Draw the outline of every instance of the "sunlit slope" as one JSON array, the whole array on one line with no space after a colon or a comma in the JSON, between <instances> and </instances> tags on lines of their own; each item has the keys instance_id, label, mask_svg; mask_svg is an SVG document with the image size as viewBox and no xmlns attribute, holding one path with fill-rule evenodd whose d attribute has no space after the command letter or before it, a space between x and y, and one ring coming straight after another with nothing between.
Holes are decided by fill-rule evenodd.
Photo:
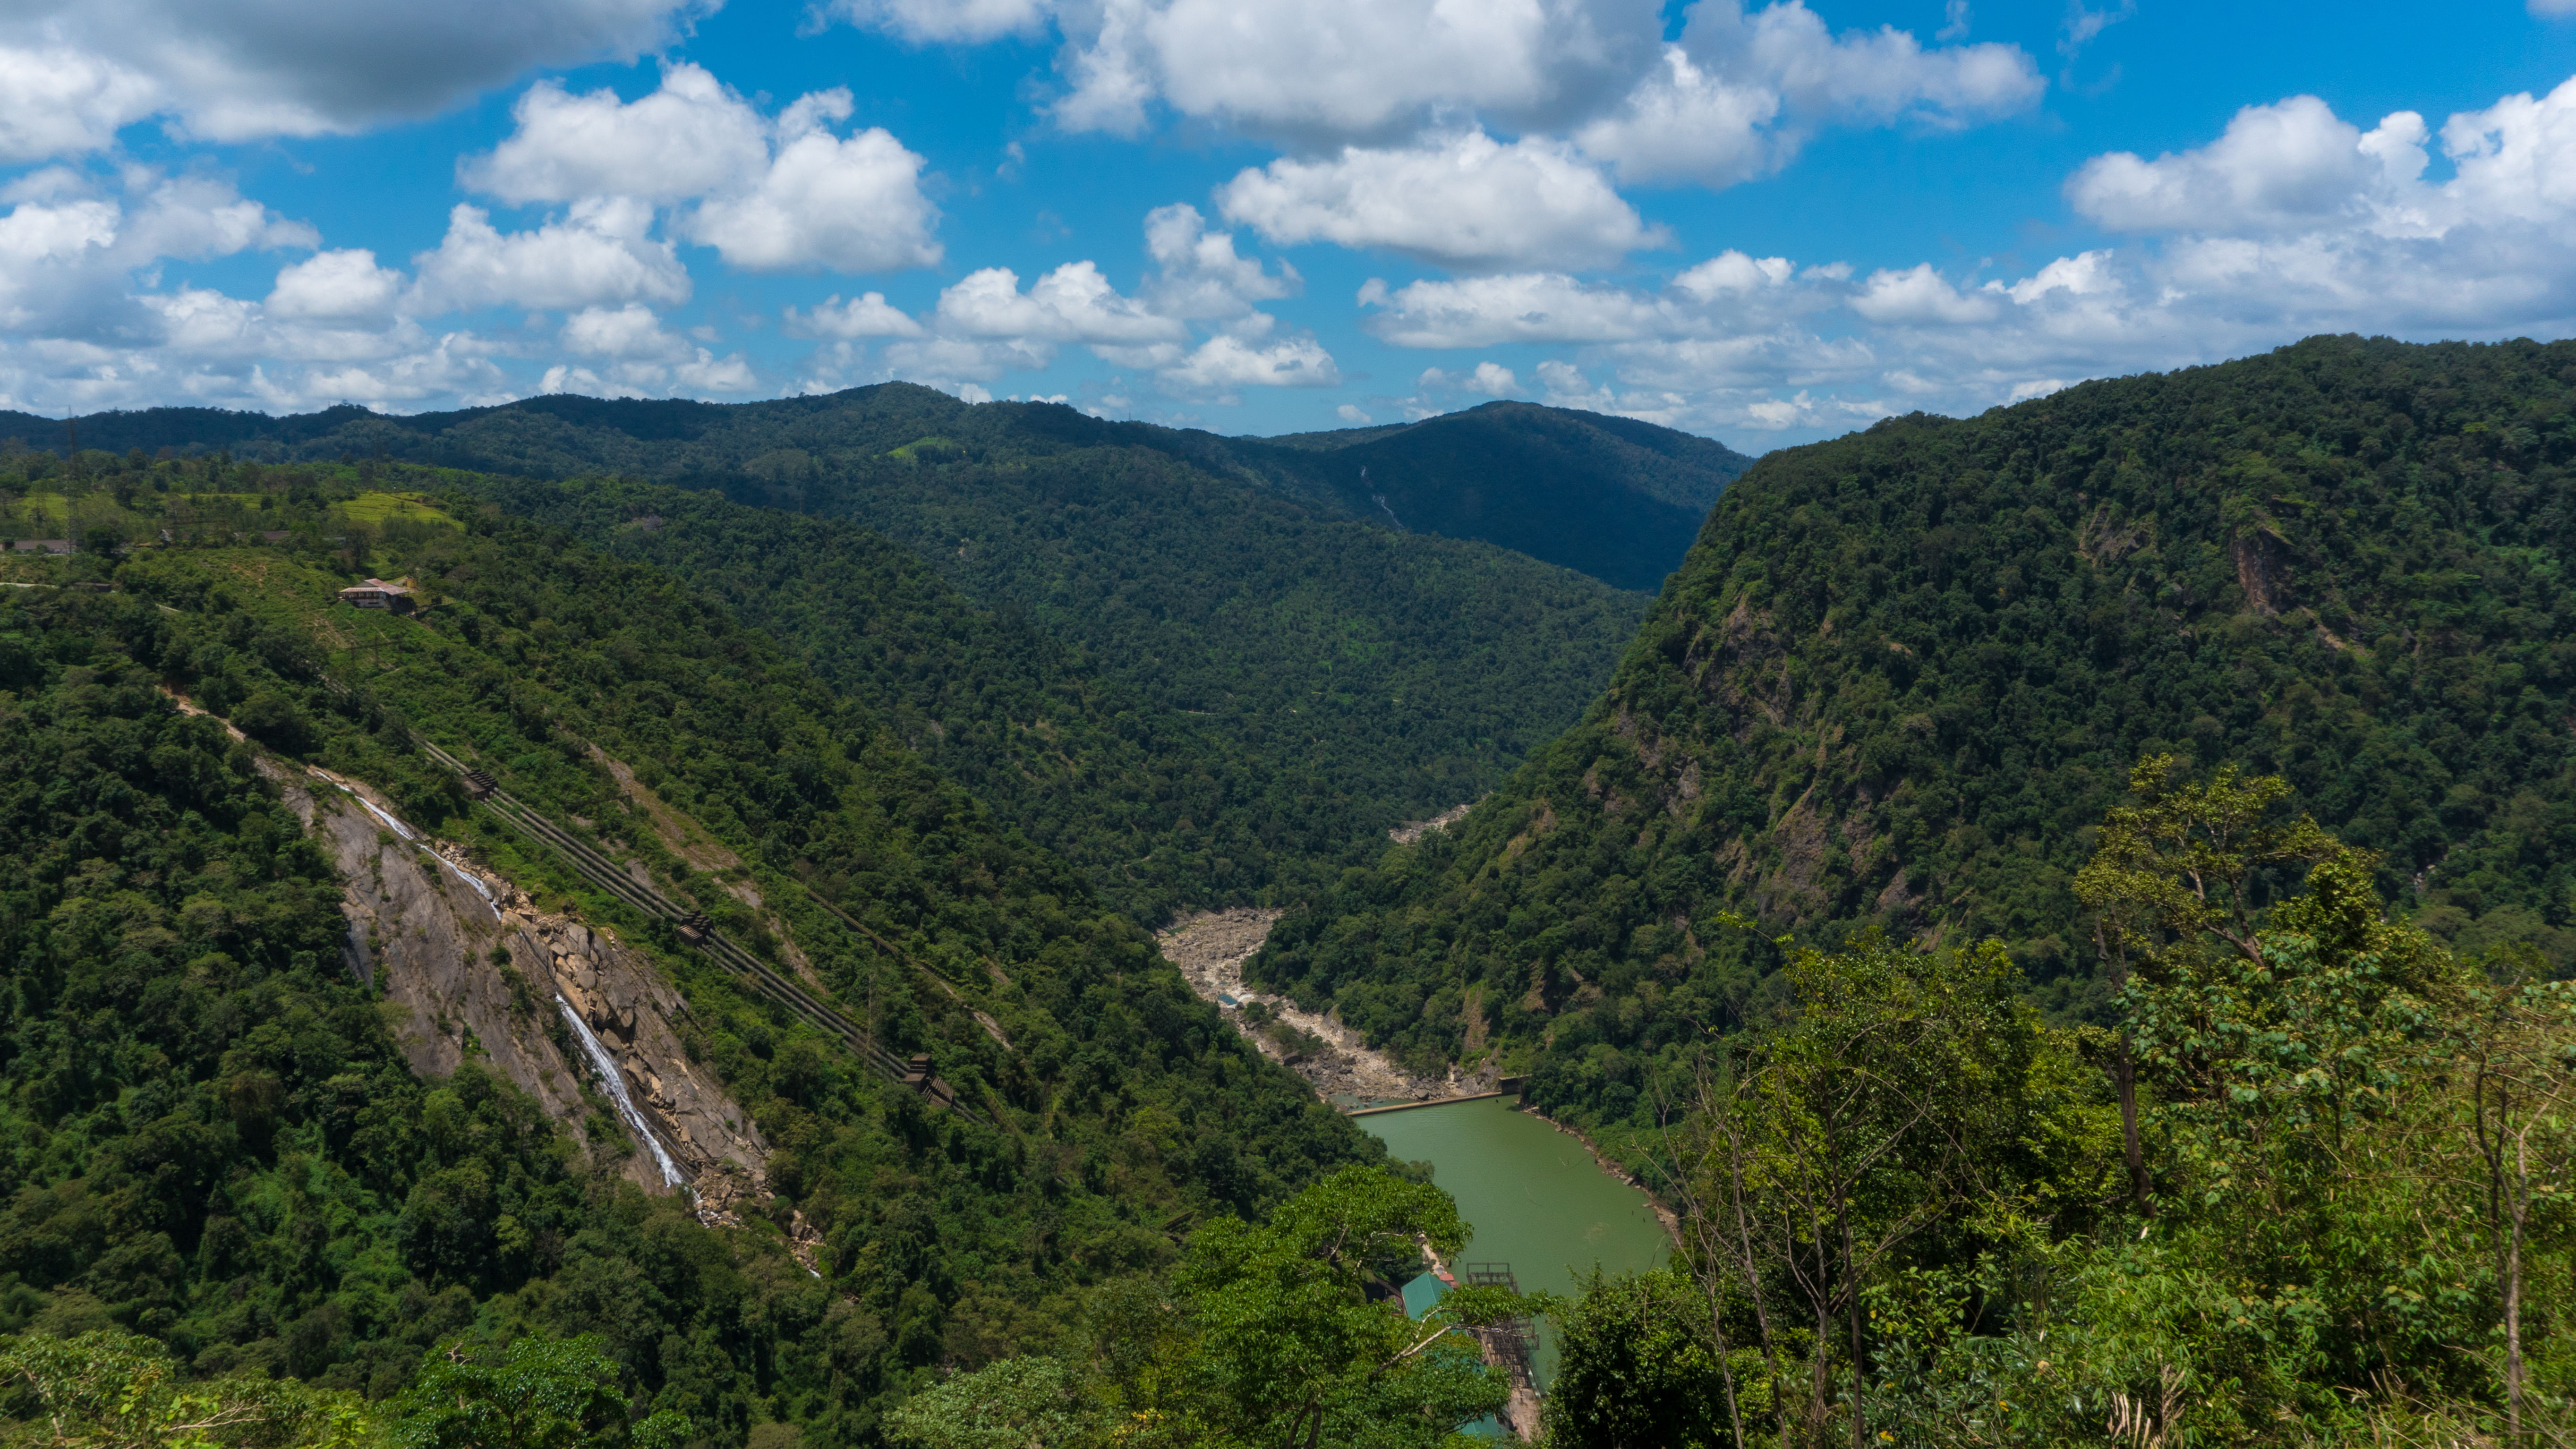
<instances>
[{"instance_id":1,"label":"sunlit slope","mask_svg":"<svg viewBox=\"0 0 2576 1449\"><path fill-rule=\"evenodd\" d=\"M2156 751L2285 775L2322 824L2385 857L2382 888L2426 925L2469 950L2530 949L2559 973L2576 966L2575 598L2562 564L2576 538L2576 343L2424 346L2323 337L2259 358L2181 373L2096 383L1969 420L1905 417L1838 441L1769 455L1727 491L1599 701L1450 836L1435 836L1282 923L1255 974L1340 1006L1382 1042L1425 1055L1490 1055L1533 1068L1550 1103L1613 1122L1643 1111L1644 1066L1685 1038L1760 1011L1769 946L1716 923L1725 908L1813 939L1875 924L1909 939L2003 938L2061 1009L2087 1010L2094 948L2068 884L2134 760Z\"/></svg>"}]
</instances>

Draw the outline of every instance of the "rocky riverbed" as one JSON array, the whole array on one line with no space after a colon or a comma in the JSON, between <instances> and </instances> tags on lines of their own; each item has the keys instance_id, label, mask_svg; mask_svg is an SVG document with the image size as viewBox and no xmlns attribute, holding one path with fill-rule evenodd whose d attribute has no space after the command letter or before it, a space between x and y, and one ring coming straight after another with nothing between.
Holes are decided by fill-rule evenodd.
<instances>
[{"instance_id":1,"label":"rocky riverbed","mask_svg":"<svg viewBox=\"0 0 2576 1449\"><path fill-rule=\"evenodd\" d=\"M1385 1102L1429 1101L1491 1089L1473 1079L1420 1077L1409 1073L1332 1016L1303 1010L1289 999L1246 986L1242 966L1260 949L1281 912L1248 907L1183 917L1156 936L1163 955L1179 967L1195 993L1217 1005L1231 1023L1266 1055L1286 1063L1325 1099L1345 1108ZM1311 1048L1297 1052L1248 1018L1245 1008L1258 1003L1270 1018L1315 1041Z\"/></svg>"}]
</instances>

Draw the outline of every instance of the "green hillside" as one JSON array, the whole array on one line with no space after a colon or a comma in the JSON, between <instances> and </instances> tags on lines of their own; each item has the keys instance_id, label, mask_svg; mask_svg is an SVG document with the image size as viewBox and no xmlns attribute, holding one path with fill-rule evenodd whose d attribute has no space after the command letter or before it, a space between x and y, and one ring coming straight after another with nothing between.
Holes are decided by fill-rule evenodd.
<instances>
[{"instance_id":1,"label":"green hillside","mask_svg":"<svg viewBox=\"0 0 2576 1449\"><path fill-rule=\"evenodd\" d=\"M451 476L451 483L673 572L796 650L821 678L888 715L910 743L1017 828L1077 866L1139 919L1300 889L1372 857L1387 828L1473 798L1496 783L1606 676L1633 604L1587 580L1491 550L1282 516L1272 537L1255 541L1211 507L1205 555L1157 559L1152 536L1102 557L1023 526L984 553L1050 569L1053 608L1012 602L1008 579L987 574L1000 608L983 605L882 534L845 522L735 504L711 493L595 481L555 484Z\"/></svg>"},{"instance_id":2,"label":"green hillside","mask_svg":"<svg viewBox=\"0 0 2576 1449\"><path fill-rule=\"evenodd\" d=\"M893 383L824 396L732 405L551 396L485 409L387 418L351 406L290 418L179 407L60 421L0 411L0 433L41 449L79 445L112 453L221 450L263 462L380 458L552 479L603 473L761 492L760 502L855 516L898 536L948 546L981 534L987 509L976 495L1003 469L1042 460L1084 459L1118 473L1137 469L1117 453L1149 454L1160 468L1235 500L1241 490L1299 503L1322 516L1501 545L1629 589L1653 589L1679 561L1710 502L1751 460L1711 440L1628 419L1504 401L1411 424L1263 440L1096 419L1059 404L968 404L919 385ZM927 482L903 474L916 464L936 470Z\"/></svg>"},{"instance_id":3,"label":"green hillside","mask_svg":"<svg viewBox=\"0 0 2576 1449\"><path fill-rule=\"evenodd\" d=\"M1280 926L1254 970L1428 1062L1466 1054L1536 1071L1538 1098L1577 1123L1652 1126L1650 1071L1700 1036L1774 1011L1773 948L1717 922L1730 909L1809 939L1835 941L1866 925L1924 943L2000 938L2061 1016L2102 1016L2093 927L2070 887L2134 761L2161 752L2283 776L2320 823L2381 857L2379 889L2424 926L2471 954L2529 950L2559 974L2576 967L2576 592L2562 570L2576 530L2576 344L2428 347L2324 337L2265 356L2187 372L2096 383L1968 420L1903 417L1848 438L1768 455L1722 498L1601 699L1452 834L1399 850Z\"/></svg>"},{"instance_id":4,"label":"green hillside","mask_svg":"<svg viewBox=\"0 0 2576 1449\"><path fill-rule=\"evenodd\" d=\"M335 605L355 558L326 548L316 501L279 502L299 524L280 547L139 549L127 559L14 560L0 603L0 957L7 972L0 1102L0 1325L65 1333L115 1326L162 1341L198 1374L284 1374L377 1398L402 1387L436 1343L493 1344L520 1334L599 1334L637 1405L687 1414L703 1443L739 1446L755 1424L804 1425L820 1442L876 1443L881 1410L951 1369L1062 1342L1088 1293L1178 1260L1164 1227L1204 1213L1258 1213L1337 1164L1381 1155L1374 1144L1225 1030L1131 922L907 749L892 730L670 576L502 515L389 527L361 568L406 573L436 606L416 620ZM758 1119L779 1197L742 1230L708 1230L672 1199L648 1200L577 1157L524 1097L471 1062L450 1081L413 1079L392 1051L386 1017L340 970L340 883L218 721L182 716L160 686L182 689L287 762L313 762L382 787L414 823L466 841L551 907L572 906L650 952L692 1002L686 1045ZM813 981L898 1053L919 1052L996 1126L930 1113L805 1027L744 994L669 933L508 833L408 742L418 737L486 763L506 789L640 867L760 952L784 952L766 921L792 931ZM696 870L664 847L599 753L617 759L745 864ZM820 1230L815 1279L784 1250L791 1211Z\"/></svg>"},{"instance_id":5,"label":"green hillside","mask_svg":"<svg viewBox=\"0 0 2576 1449\"><path fill-rule=\"evenodd\" d=\"M593 545L656 561L773 632L833 684L901 722L909 742L1141 919L1298 888L1363 860L1389 827L1477 798L1578 713L1601 685L1646 599L1488 544L1376 527L1235 470L1226 477L1151 447L1101 445L1108 426L1061 408L972 408L924 388L893 387L845 395L830 410L795 404L647 409L570 398L476 414L440 437L474 441L481 461L532 473L591 466L682 480L677 486L430 471L369 454L398 422L363 415L298 447L325 462L267 466L204 450L178 461L85 451L84 509L125 499L128 537L155 538L175 500L227 488L340 489L380 472L427 488L464 488L577 531ZM165 410L82 420L83 441L189 436L206 445L253 426L300 437L322 421ZM51 454L23 460L37 490L65 487ZM782 417L817 451L780 446ZM23 509L65 496L38 490Z\"/></svg>"},{"instance_id":6,"label":"green hillside","mask_svg":"<svg viewBox=\"0 0 2576 1449\"><path fill-rule=\"evenodd\" d=\"M1228 441L1228 452L1270 477L1292 479L1331 496L1356 516L1384 518L1404 528L1493 542L1633 589L1659 588L1716 497L1753 461L1715 441L1634 420L1517 402L1497 402L1400 426Z\"/></svg>"}]
</instances>

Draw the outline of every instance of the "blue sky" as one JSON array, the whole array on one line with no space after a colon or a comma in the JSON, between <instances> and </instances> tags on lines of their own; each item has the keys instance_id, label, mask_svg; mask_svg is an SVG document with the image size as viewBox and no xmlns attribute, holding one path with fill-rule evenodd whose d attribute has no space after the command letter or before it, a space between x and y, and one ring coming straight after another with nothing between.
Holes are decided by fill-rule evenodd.
<instances>
[{"instance_id":1,"label":"blue sky","mask_svg":"<svg viewBox=\"0 0 2576 1449\"><path fill-rule=\"evenodd\" d=\"M2576 0L2455 6L2033 3L1570 0L740 0L452 0L437 7L232 0L87 0L13 8L0 40L0 405L49 414L175 402L293 412L346 401L407 413L555 391L746 400L909 377L973 398L1054 396L1103 414L1262 434L1405 419L1508 395L1651 418L1759 452L1918 408L1964 414L2089 378L2217 360L2329 330L2443 339L2576 333Z\"/></svg>"}]
</instances>

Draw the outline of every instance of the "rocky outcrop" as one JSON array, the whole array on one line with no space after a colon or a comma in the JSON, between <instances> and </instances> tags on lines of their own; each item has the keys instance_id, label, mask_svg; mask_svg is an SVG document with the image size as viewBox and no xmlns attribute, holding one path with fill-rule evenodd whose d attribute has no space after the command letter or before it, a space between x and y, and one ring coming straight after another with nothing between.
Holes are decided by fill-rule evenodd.
<instances>
[{"instance_id":1,"label":"rocky outcrop","mask_svg":"<svg viewBox=\"0 0 2576 1449\"><path fill-rule=\"evenodd\" d=\"M595 1119L585 1080L607 1096L633 1145L620 1170L651 1192L668 1192L687 1183L709 1222L738 1222L740 1210L766 1204L766 1146L752 1121L705 1067L690 1060L675 1023L686 1019L687 1005L644 957L607 930L569 915L543 912L510 881L474 863L461 847L413 831L369 786L318 769L299 772L270 759L263 764L343 874L347 969L383 994L408 1063L423 1076L447 1075L475 1056L528 1092L588 1148Z\"/></svg>"}]
</instances>

